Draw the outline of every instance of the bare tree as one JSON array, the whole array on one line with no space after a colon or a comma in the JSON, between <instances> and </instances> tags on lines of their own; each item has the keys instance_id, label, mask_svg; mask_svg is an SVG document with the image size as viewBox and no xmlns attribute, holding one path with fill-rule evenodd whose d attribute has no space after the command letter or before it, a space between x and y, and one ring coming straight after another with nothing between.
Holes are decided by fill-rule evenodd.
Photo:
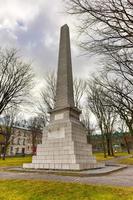
<instances>
[{"instance_id":1,"label":"bare tree","mask_svg":"<svg viewBox=\"0 0 133 200\"><path fill-rule=\"evenodd\" d=\"M54 108L55 101L56 91L56 77L55 72L52 72L48 74L45 76L45 86L43 90L42 89L41 94L43 102L44 105L47 106L48 110L50 110Z\"/></svg>"},{"instance_id":2,"label":"bare tree","mask_svg":"<svg viewBox=\"0 0 133 200\"><path fill-rule=\"evenodd\" d=\"M75 106L79 108L80 110L82 106L81 107L81 102L83 99L85 93L86 87L86 81L82 79L79 79L75 78L74 81L73 86L74 84L74 98Z\"/></svg>"},{"instance_id":3,"label":"bare tree","mask_svg":"<svg viewBox=\"0 0 133 200\"><path fill-rule=\"evenodd\" d=\"M112 73L112 72L117 75L118 78L123 80L124 82L126 81L129 86L129 87L133 87L133 55L131 50L130 52L127 50L128 51L122 50L121 51L113 54L114 53L110 53L109 57L108 55L108 60L106 60L106 64L107 63L104 68L109 72Z\"/></svg>"},{"instance_id":4,"label":"bare tree","mask_svg":"<svg viewBox=\"0 0 133 200\"><path fill-rule=\"evenodd\" d=\"M9 145L10 143L11 135L14 133L13 126L15 122L18 112L18 110L16 106L15 108L13 107L10 108L4 111L3 115L2 122L0 125L0 131L2 136L3 134L4 140L4 142L2 150L2 155L4 161L5 159L6 153Z\"/></svg>"},{"instance_id":5,"label":"bare tree","mask_svg":"<svg viewBox=\"0 0 133 200\"><path fill-rule=\"evenodd\" d=\"M93 2L90 0L72 0L68 1L66 0L67 4L68 11L69 13L79 15L78 20L81 20L82 23L80 24L81 30L86 36L88 36L83 44L85 45L85 48L89 48L90 42L89 38L90 40L91 33L95 33L95 37L91 37L95 40L93 40L94 44L94 49L97 45L99 48L98 52L107 52L108 55L108 50L113 52L114 51L115 52L122 49L131 49L133 46L133 37L132 39L133 31L132 23L133 17L133 4L131 0L94 0ZM94 31L94 32L91 32L90 29Z\"/></svg>"},{"instance_id":6,"label":"bare tree","mask_svg":"<svg viewBox=\"0 0 133 200\"><path fill-rule=\"evenodd\" d=\"M46 75L45 80L44 87L41 92L42 101L43 102L39 103L38 109L40 113L42 113L47 121L49 121L49 118L47 114L49 110L54 109L56 93L56 76L54 72L47 74L47 77ZM79 108L80 110L81 106L81 102L83 101L83 97L85 93L86 86L86 82L84 80L75 78L74 81L73 85L74 87L74 96L75 106Z\"/></svg>"},{"instance_id":7,"label":"bare tree","mask_svg":"<svg viewBox=\"0 0 133 200\"><path fill-rule=\"evenodd\" d=\"M125 79L131 84L133 85L133 4L132 0L94 0L93 2L90 0L65 0L67 4L66 3L69 14L78 15L78 22L82 22L79 25L79 31L81 34L82 41L80 42L80 46L87 52L93 52L105 56L104 59L105 63L108 63L109 67L107 69L117 71L118 74ZM103 61L103 56L102 59Z\"/></svg>"},{"instance_id":8,"label":"bare tree","mask_svg":"<svg viewBox=\"0 0 133 200\"><path fill-rule=\"evenodd\" d=\"M44 122L42 117L40 116L36 116L29 119L29 128L31 129L32 141L31 140L32 144L32 153L35 154L37 145L39 140L40 142L42 138L42 131L44 126Z\"/></svg>"},{"instance_id":9,"label":"bare tree","mask_svg":"<svg viewBox=\"0 0 133 200\"><path fill-rule=\"evenodd\" d=\"M103 146L104 154L105 158L106 156L106 146L107 144L107 149L108 155L112 155L113 156L112 138L113 131L114 125L116 121L117 117L117 115L113 107L109 104L108 100L105 95L105 92L102 87L97 85L93 79L90 83L89 81L87 92L88 105L90 109L95 116L97 120L100 130L101 130Z\"/></svg>"},{"instance_id":10,"label":"bare tree","mask_svg":"<svg viewBox=\"0 0 133 200\"><path fill-rule=\"evenodd\" d=\"M88 143L91 143L91 137L96 128L95 124L92 123L90 119L91 119L91 115L90 111L86 106L82 111L82 113L80 118L82 123L85 127L87 131L87 139Z\"/></svg>"},{"instance_id":11,"label":"bare tree","mask_svg":"<svg viewBox=\"0 0 133 200\"><path fill-rule=\"evenodd\" d=\"M6 49L1 49L0 52L0 115L4 110L4 109L12 105L14 105L19 104L25 100L25 98L29 93L29 89L31 88L32 82L33 74L31 70L30 64L24 63L20 58L18 55L17 51L14 49L4 50Z\"/></svg>"},{"instance_id":12,"label":"bare tree","mask_svg":"<svg viewBox=\"0 0 133 200\"><path fill-rule=\"evenodd\" d=\"M105 70L105 73L103 72L104 75L99 79L100 78L95 78L95 83L106 89L105 92L103 91L105 96L108 100L109 104L112 105L115 110L118 114L122 120L124 120L126 124L129 129L130 134L133 135L133 90L132 86L127 83L126 81L118 79L117 77L111 77Z\"/></svg>"},{"instance_id":13,"label":"bare tree","mask_svg":"<svg viewBox=\"0 0 133 200\"><path fill-rule=\"evenodd\" d=\"M127 138L127 134L128 130L127 132L127 126L124 120L121 120L119 126L120 124L119 129L120 133L123 138L123 139L125 143L128 154L130 154L130 149L129 144Z\"/></svg>"},{"instance_id":14,"label":"bare tree","mask_svg":"<svg viewBox=\"0 0 133 200\"><path fill-rule=\"evenodd\" d=\"M55 102L56 90L56 77L55 72L50 72L49 74L48 72L44 78L44 86L41 91L40 93L41 97L41 99L38 104L37 109L37 113L43 117L45 121L45 125L48 121L49 123L49 116L48 112L52 109L54 109Z\"/></svg>"},{"instance_id":15,"label":"bare tree","mask_svg":"<svg viewBox=\"0 0 133 200\"><path fill-rule=\"evenodd\" d=\"M130 0L93 0L95 1L87 0L71 0L69 1L65 0L67 3L67 8L69 13L78 16L79 28L79 33L81 34L81 38L80 45L86 53L91 52L100 55L100 59L102 56L102 64L104 66L106 73L104 74L105 78L104 82L97 83L102 89L106 98L111 106L115 111L125 122L128 127L131 134L133 133L133 83L133 2ZM106 75L109 74L109 77Z\"/></svg>"}]
</instances>

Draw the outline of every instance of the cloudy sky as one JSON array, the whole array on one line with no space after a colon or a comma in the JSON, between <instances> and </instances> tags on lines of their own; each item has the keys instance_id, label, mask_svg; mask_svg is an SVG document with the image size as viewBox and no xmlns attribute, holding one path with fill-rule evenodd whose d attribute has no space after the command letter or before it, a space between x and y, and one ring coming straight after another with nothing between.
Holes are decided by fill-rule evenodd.
<instances>
[{"instance_id":1,"label":"cloudy sky","mask_svg":"<svg viewBox=\"0 0 133 200\"><path fill-rule=\"evenodd\" d=\"M82 77L86 77L92 72L96 69L97 64L94 58L89 58L89 56L83 56L81 51L77 45L77 33L75 25L75 19L65 13L65 7L62 0L8 0L0 0L0 43L2 47L15 47L21 50L21 54L26 58L33 63L33 67L38 78L41 79L44 74L48 71L52 70L56 70L57 66L58 50L59 38L59 34L60 26L67 23L69 25L71 34L71 45L72 53L73 69L74 75Z\"/></svg>"},{"instance_id":2,"label":"cloudy sky","mask_svg":"<svg viewBox=\"0 0 133 200\"><path fill-rule=\"evenodd\" d=\"M59 39L60 28L62 25L67 23L70 28L71 44L72 59L74 76L84 78L88 77L92 72L96 71L99 67L95 58L87 56L83 56L83 52L81 51L77 45L78 37L78 33L76 29L77 20L76 20L65 12L65 5L63 4L63 0L0 0L0 46L8 48L13 47L20 49L21 55L26 59L31 62L36 75L37 84L35 84L34 91L34 98L38 99L40 89L43 85L43 78L48 71L55 70L56 72L58 60L57 62L58 55ZM28 107L24 112L28 114L25 115L28 117L30 112L33 113L32 109Z\"/></svg>"}]
</instances>

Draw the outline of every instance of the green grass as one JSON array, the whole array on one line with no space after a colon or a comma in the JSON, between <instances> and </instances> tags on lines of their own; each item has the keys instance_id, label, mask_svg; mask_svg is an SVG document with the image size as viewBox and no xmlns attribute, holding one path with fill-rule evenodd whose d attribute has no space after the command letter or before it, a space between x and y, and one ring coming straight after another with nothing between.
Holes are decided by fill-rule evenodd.
<instances>
[{"instance_id":1,"label":"green grass","mask_svg":"<svg viewBox=\"0 0 133 200\"><path fill-rule=\"evenodd\" d=\"M119 152L114 154L116 155L114 157L108 156L105 158L104 159L104 154L102 153L94 153L94 154L96 157L97 161L104 161L114 159L116 157L122 156L126 156L130 155L126 152Z\"/></svg>"},{"instance_id":2,"label":"green grass","mask_svg":"<svg viewBox=\"0 0 133 200\"><path fill-rule=\"evenodd\" d=\"M109 157L109 156L105 158L104 159L104 154L102 153L94 153L94 154L96 157L97 161L104 161L113 159L115 157Z\"/></svg>"},{"instance_id":3,"label":"green grass","mask_svg":"<svg viewBox=\"0 0 133 200\"><path fill-rule=\"evenodd\" d=\"M0 167L13 166L22 166L23 163L30 163L32 161L32 157L31 156L28 156L24 157L8 157L4 160L0 159Z\"/></svg>"},{"instance_id":4,"label":"green grass","mask_svg":"<svg viewBox=\"0 0 133 200\"><path fill-rule=\"evenodd\" d=\"M118 162L121 164L133 165L133 157L130 158L122 159Z\"/></svg>"},{"instance_id":5,"label":"green grass","mask_svg":"<svg viewBox=\"0 0 133 200\"><path fill-rule=\"evenodd\" d=\"M129 154L126 152L119 152L115 153L115 155L116 157L121 156L129 156L130 154ZM133 154L133 152L131 152L131 154L132 156Z\"/></svg>"},{"instance_id":6,"label":"green grass","mask_svg":"<svg viewBox=\"0 0 133 200\"><path fill-rule=\"evenodd\" d=\"M0 181L0 200L126 200L133 200L133 187L127 188L121 187L99 186L88 185L73 183L65 183L41 181L17 180L3 180L5 181Z\"/></svg>"}]
</instances>

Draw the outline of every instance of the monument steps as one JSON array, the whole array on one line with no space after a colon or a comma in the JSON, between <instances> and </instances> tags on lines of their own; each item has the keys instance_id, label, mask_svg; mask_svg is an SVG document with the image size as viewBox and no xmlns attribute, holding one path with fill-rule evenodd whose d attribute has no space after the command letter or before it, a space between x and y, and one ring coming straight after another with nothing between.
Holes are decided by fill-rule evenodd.
<instances>
[{"instance_id":1,"label":"monument steps","mask_svg":"<svg viewBox=\"0 0 133 200\"><path fill-rule=\"evenodd\" d=\"M88 164L84 163L80 164L74 164L70 163L72 164L64 163L54 163L56 164L52 163L54 164L49 163L45 164L47 163L44 164L40 163L42 164L37 163L39 164L31 163L27 163L23 165L23 168L39 169L44 169L48 170L46 169L57 170L80 170L95 169L104 167L104 164L100 163L92 163Z\"/></svg>"}]
</instances>

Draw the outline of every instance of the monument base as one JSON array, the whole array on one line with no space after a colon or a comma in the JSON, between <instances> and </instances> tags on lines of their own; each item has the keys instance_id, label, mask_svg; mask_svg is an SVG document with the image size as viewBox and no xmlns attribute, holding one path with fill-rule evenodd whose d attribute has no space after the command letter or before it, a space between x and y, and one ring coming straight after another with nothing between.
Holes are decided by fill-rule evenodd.
<instances>
[{"instance_id":1,"label":"monument base","mask_svg":"<svg viewBox=\"0 0 133 200\"><path fill-rule=\"evenodd\" d=\"M66 119L62 121L57 119L50 123L45 129L45 130L43 134L42 144L38 145L37 148L37 155L32 157L32 163L23 164L23 168L44 169L65 170L82 170L100 168L105 166L101 163L97 163L95 156L92 155L92 146L89 144L87 144L86 131L85 127L78 121L68 120L66 120Z\"/></svg>"},{"instance_id":2,"label":"monument base","mask_svg":"<svg viewBox=\"0 0 133 200\"><path fill-rule=\"evenodd\" d=\"M57 164L59 163L51 164L45 164L25 163L24 165L23 163L23 168L28 169L39 169L54 170L81 170L94 169L103 168L104 166L104 164L103 163L89 164Z\"/></svg>"}]
</instances>

